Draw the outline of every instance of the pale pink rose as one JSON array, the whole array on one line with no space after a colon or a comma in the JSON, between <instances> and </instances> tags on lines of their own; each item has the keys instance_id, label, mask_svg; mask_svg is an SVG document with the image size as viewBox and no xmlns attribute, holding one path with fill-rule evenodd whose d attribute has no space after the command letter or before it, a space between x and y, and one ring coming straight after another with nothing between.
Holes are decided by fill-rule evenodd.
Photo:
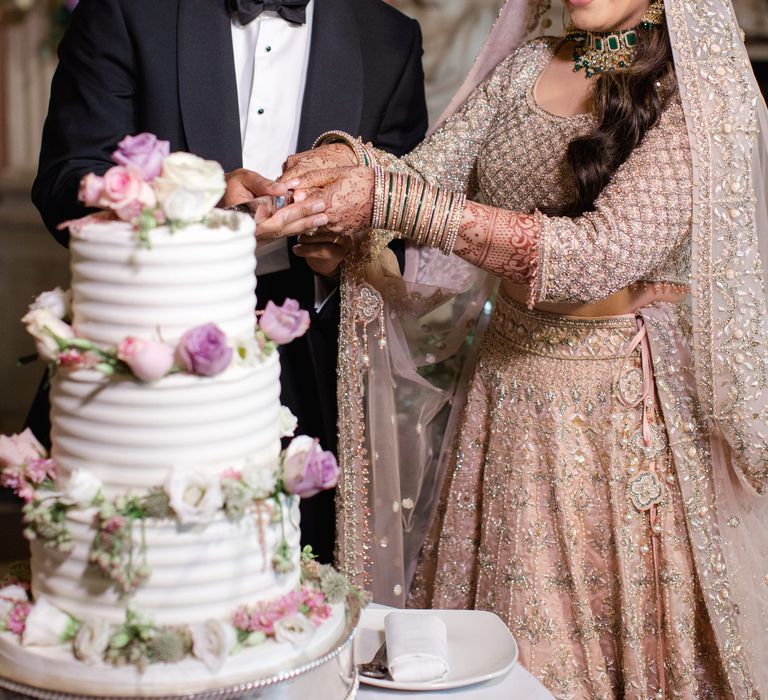
<instances>
[{"instance_id":1,"label":"pale pink rose","mask_svg":"<svg viewBox=\"0 0 768 700\"><path fill-rule=\"evenodd\" d=\"M174 350L166 344L129 337L122 341L117 350L117 357L126 363L136 377L142 381L149 382L158 380L166 376L174 365Z\"/></svg>"},{"instance_id":2,"label":"pale pink rose","mask_svg":"<svg viewBox=\"0 0 768 700\"><path fill-rule=\"evenodd\" d=\"M140 215L143 209L151 209L155 207L157 202L153 189L146 183L140 170L131 166L115 166L106 172L103 178L104 189L101 196L96 203L97 206L113 210L120 220L133 221Z\"/></svg>"},{"instance_id":3,"label":"pale pink rose","mask_svg":"<svg viewBox=\"0 0 768 700\"><path fill-rule=\"evenodd\" d=\"M298 436L292 440L285 452L283 464L283 482L287 491L304 499L315 495L321 491L335 487L338 480L339 470L335 456L330 452L322 450L318 441L306 436Z\"/></svg>"},{"instance_id":4,"label":"pale pink rose","mask_svg":"<svg viewBox=\"0 0 768 700\"><path fill-rule=\"evenodd\" d=\"M45 459L48 453L35 437L28 427L22 433L9 436L0 435L0 467L9 467L22 465L36 460Z\"/></svg>"},{"instance_id":5,"label":"pale pink rose","mask_svg":"<svg viewBox=\"0 0 768 700\"><path fill-rule=\"evenodd\" d=\"M66 341L74 338L74 332L71 326L58 317L47 308L31 309L21 320L26 326L27 330L35 340L38 353L43 360L57 360L60 352L59 343L56 337Z\"/></svg>"},{"instance_id":6,"label":"pale pink rose","mask_svg":"<svg viewBox=\"0 0 768 700\"><path fill-rule=\"evenodd\" d=\"M279 345L284 345L305 334L310 324L310 317L308 312L300 308L298 301L287 298L281 307L269 301L259 319L259 325L262 331L275 343Z\"/></svg>"},{"instance_id":7,"label":"pale pink rose","mask_svg":"<svg viewBox=\"0 0 768 700\"><path fill-rule=\"evenodd\" d=\"M160 175L163 167L163 162L170 152L170 142L160 140L152 133L141 133L134 136L127 136L118 143L118 148L112 155L113 160L121 166L132 166L140 170L148 183Z\"/></svg>"},{"instance_id":8,"label":"pale pink rose","mask_svg":"<svg viewBox=\"0 0 768 700\"><path fill-rule=\"evenodd\" d=\"M81 179L78 199L87 206L92 207L102 206L99 203L104 193L104 178L93 173L89 173Z\"/></svg>"},{"instance_id":9,"label":"pale pink rose","mask_svg":"<svg viewBox=\"0 0 768 700\"><path fill-rule=\"evenodd\" d=\"M242 478L242 472L234 468L230 468L225 470L220 474L220 478L222 481L225 480L240 481Z\"/></svg>"}]
</instances>

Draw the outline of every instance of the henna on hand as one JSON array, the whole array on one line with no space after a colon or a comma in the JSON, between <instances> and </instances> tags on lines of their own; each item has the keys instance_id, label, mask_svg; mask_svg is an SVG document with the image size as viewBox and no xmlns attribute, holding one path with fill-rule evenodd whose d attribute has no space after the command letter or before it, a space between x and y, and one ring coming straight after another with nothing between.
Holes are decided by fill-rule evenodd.
<instances>
[{"instance_id":1,"label":"henna on hand","mask_svg":"<svg viewBox=\"0 0 768 700\"><path fill-rule=\"evenodd\" d=\"M299 189L307 194L308 198L324 200L326 204L325 214L328 218L328 223L322 229L334 233L351 235L371 227L374 196L374 173L372 169L364 167L345 167L312 173L303 178Z\"/></svg>"},{"instance_id":2,"label":"henna on hand","mask_svg":"<svg viewBox=\"0 0 768 700\"><path fill-rule=\"evenodd\" d=\"M321 146L317 148L290 156L283 165L283 173L278 181L285 182L299 178L310 172L358 165L354 151L348 145L341 143L334 143Z\"/></svg>"},{"instance_id":3,"label":"henna on hand","mask_svg":"<svg viewBox=\"0 0 768 700\"><path fill-rule=\"evenodd\" d=\"M460 229L453 253L482 269L505 279L521 284L530 283L535 273L537 245L540 235L540 224L535 216L495 208L469 201L464 210Z\"/></svg>"}]
</instances>

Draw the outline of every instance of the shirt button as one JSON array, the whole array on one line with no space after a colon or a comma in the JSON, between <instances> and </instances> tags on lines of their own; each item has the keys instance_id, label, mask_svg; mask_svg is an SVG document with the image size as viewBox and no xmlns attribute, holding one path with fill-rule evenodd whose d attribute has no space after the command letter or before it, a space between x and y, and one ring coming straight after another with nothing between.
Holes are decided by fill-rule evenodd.
<instances>
[{"instance_id":1,"label":"shirt button","mask_svg":"<svg viewBox=\"0 0 768 700\"><path fill-rule=\"evenodd\" d=\"M263 115L265 110L263 108L259 108L257 111L257 112L259 115Z\"/></svg>"},{"instance_id":2,"label":"shirt button","mask_svg":"<svg viewBox=\"0 0 768 700\"><path fill-rule=\"evenodd\" d=\"M267 46L265 49L266 52L270 52L272 51L272 47L271 46Z\"/></svg>"}]
</instances>

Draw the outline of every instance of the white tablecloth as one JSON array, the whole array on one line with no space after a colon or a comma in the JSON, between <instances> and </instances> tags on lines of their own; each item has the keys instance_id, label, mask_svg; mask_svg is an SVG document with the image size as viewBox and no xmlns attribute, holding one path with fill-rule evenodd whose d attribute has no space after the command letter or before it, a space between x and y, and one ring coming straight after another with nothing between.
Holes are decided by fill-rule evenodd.
<instances>
[{"instance_id":1,"label":"white tablecloth","mask_svg":"<svg viewBox=\"0 0 768 700\"><path fill-rule=\"evenodd\" d=\"M553 697L540 682L521 666L517 664L506 677L484 683L451 690L445 690L437 692L413 692L386 690L365 685L361 683L359 692L356 696L357 700L399 700L407 698L414 700L446 700L450 698L454 700L553 700Z\"/></svg>"},{"instance_id":2,"label":"white tablecloth","mask_svg":"<svg viewBox=\"0 0 768 700\"><path fill-rule=\"evenodd\" d=\"M418 692L386 690L361 683L356 700L404 700L408 698L414 700L444 700L448 698L455 700L555 700L548 690L532 675L524 668L518 664L504 677L483 683L456 689L432 692L422 691ZM385 607L373 603L372 607L379 608Z\"/></svg>"}]
</instances>

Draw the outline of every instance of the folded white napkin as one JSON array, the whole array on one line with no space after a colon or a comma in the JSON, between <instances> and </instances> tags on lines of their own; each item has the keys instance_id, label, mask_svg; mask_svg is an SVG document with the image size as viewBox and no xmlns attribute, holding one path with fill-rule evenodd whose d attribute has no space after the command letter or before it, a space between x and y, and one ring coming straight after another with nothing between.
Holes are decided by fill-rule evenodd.
<instances>
[{"instance_id":1,"label":"folded white napkin","mask_svg":"<svg viewBox=\"0 0 768 700\"><path fill-rule=\"evenodd\" d=\"M449 672L447 630L444 622L437 616L404 612L393 612L385 617L385 629L389 671L394 681L403 683L430 682L443 679Z\"/></svg>"}]
</instances>

